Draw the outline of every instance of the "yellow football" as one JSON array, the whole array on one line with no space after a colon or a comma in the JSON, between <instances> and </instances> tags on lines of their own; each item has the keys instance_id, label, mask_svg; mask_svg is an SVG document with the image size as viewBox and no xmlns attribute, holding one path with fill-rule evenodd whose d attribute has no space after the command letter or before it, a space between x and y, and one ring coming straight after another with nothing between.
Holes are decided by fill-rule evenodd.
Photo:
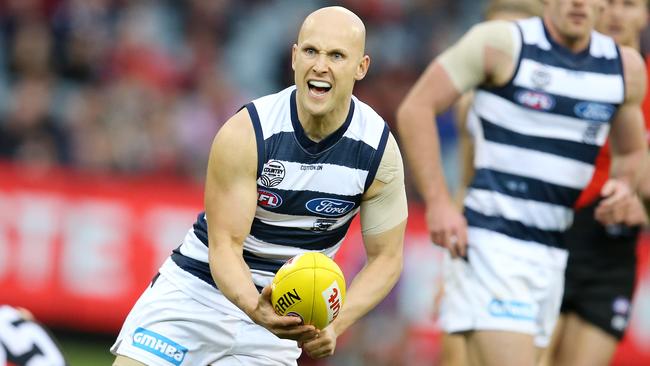
<instances>
[{"instance_id":1,"label":"yellow football","mask_svg":"<svg viewBox=\"0 0 650 366\"><path fill-rule=\"evenodd\" d=\"M296 256L287 261L276 274L272 283L272 304L277 314L298 316L302 319L304 324L313 324L317 329L322 329L332 322L338 315L345 299L346 285L342 271L334 261L320 252L308 252Z\"/></svg>"}]
</instances>

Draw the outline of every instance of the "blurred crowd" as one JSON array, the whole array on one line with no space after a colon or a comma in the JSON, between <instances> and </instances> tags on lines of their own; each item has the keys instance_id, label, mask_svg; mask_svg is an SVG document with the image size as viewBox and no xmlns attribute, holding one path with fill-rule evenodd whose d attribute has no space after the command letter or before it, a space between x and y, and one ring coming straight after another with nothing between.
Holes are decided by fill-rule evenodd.
<instances>
[{"instance_id":1,"label":"blurred crowd","mask_svg":"<svg viewBox=\"0 0 650 366\"><path fill-rule=\"evenodd\" d=\"M367 50L373 62L368 77L356 86L355 94L375 108L390 123L397 105L417 76L430 59L481 16L483 2L434 0L347 0L338 2L307 0L0 0L0 159L8 158L37 166L64 165L84 170L135 173L173 174L202 181L212 138L220 126L244 104L250 100L292 84L290 50L302 18L312 10L323 5L339 4L354 10L365 20L368 30Z\"/></svg>"}]
</instances>

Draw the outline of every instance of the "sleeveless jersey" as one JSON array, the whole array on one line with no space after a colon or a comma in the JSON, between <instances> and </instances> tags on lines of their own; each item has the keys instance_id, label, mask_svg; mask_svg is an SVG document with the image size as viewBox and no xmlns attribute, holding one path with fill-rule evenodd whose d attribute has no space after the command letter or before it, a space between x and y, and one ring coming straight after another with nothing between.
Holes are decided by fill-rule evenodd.
<instances>
[{"instance_id":1,"label":"sleeveless jersey","mask_svg":"<svg viewBox=\"0 0 650 366\"><path fill-rule=\"evenodd\" d=\"M260 98L245 106L251 118L256 135L258 158L258 203L250 232L243 244L243 258L251 270L254 283L259 288L265 286L287 259L306 251L319 251L332 258L340 246L354 216L359 212L362 196L373 181L389 136L389 129L383 119L368 106L353 96L345 123L334 133L317 143L307 137L298 118L296 103L296 88L292 86L278 93ZM208 240L206 215L202 212L178 249L174 250L171 258L181 268L215 287L208 264Z\"/></svg>"},{"instance_id":2,"label":"sleeveless jersey","mask_svg":"<svg viewBox=\"0 0 650 366\"><path fill-rule=\"evenodd\" d=\"M611 161L611 154L609 146L609 141L607 141L601 150L597 158L594 173L590 182L586 189L582 193L575 206L578 209L586 206L593 202L600 197L600 191L609 177ZM646 142L650 147L650 93L646 92L642 106L645 123L646 133ZM650 69L650 56L646 56L645 59L646 65L646 69ZM647 78L650 86L650 72Z\"/></svg>"},{"instance_id":3,"label":"sleeveless jersey","mask_svg":"<svg viewBox=\"0 0 650 366\"><path fill-rule=\"evenodd\" d=\"M503 87L482 87L477 90L468 118L468 125L474 135L475 151L475 175L467 193L464 210L469 230L495 232L513 243L536 243L550 247L563 248L562 233L572 222L574 204L593 176L595 159L609 132L609 122L624 99L624 83L622 65L618 48L612 39L592 30L588 48L580 53L572 53L552 39L540 18L531 18L517 22L513 30L521 45L518 61L512 79Z\"/></svg>"}]
</instances>

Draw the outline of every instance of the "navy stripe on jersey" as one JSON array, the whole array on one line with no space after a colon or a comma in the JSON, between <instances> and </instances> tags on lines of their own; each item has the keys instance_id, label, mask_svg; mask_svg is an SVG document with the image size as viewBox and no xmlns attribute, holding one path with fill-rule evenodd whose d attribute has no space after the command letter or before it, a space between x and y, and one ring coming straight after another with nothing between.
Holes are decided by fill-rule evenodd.
<instances>
[{"instance_id":1,"label":"navy stripe on jersey","mask_svg":"<svg viewBox=\"0 0 650 366\"><path fill-rule=\"evenodd\" d=\"M496 171L491 169L477 169L470 187L473 188L498 192L512 197L542 202L568 207L572 207L575 202L581 194L580 190L553 184L535 179ZM548 173L553 175L553 172Z\"/></svg>"},{"instance_id":2,"label":"navy stripe on jersey","mask_svg":"<svg viewBox=\"0 0 650 366\"><path fill-rule=\"evenodd\" d=\"M379 166L383 156L388 139L389 135L389 129L387 124L385 124L384 127L378 148L375 153L373 157L372 163L370 167L366 181L364 190L368 189L374 180Z\"/></svg>"},{"instance_id":3,"label":"navy stripe on jersey","mask_svg":"<svg viewBox=\"0 0 650 366\"><path fill-rule=\"evenodd\" d=\"M580 72L591 72L603 74L621 74L623 69L620 57L610 59L603 57L593 57L591 54L591 43L582 52L574 53L565 47L557 43L549 33L544 21L540 20L544 32L544 36L551 46L551 50L545 50L539 47L535 44L527 44L522 42L522 47L521 52L522 57L528 58L545 64L569 69ZM594 42L593 37L589 42Z\"/></svg>"},{"instance_id":4,"label":"navy stripe on jersey","mask_svg":"<svg viewBox=\"0 0 650 366\"><path fill-rule=\"evenodd\" d=\"M559 139L533 136L518 133L502 127L490 122L483 118L480 118L484 134L485 139L489 141L548 153L592 164L600 150L600 146Z\"/></svg>"},{"instance_id":5,"label":"navy stripe on jersey","mask_svg":"<svg viewBox=\"0 0 650 366\"><path fill-rule=\"evenodd\" d=\"M173 250L171 258L180 268L193 275L203 281L207 283L216 289L218 288L212 276L210 271L209 264L183 255L178 248ZM260 292L262 291L262 287L256 285L257 290Z\"/></svg>"},{"instance_id":6,"label":"navy stripe on jersey","mask_svg":"<svg viewBox=\"0 0 650 366\"><path fill-rule=\"evenodd\" d=\"M193 225L193 230L198 239L207 247L208 245L207 220L206 222L205 218L205 212L198 213L197 219Z\"/></svg>"},{"instance_id":7,"label":"navy stripe on jersey","mask_svg":"<svg viewBox=\"0 0 650 366\"><path fill-rule=\"evenodd\" d=\"M577 54L572 53L563 47L554 44L552 50L544 50L533 44L523 44L521 52L522 57L534 60L543 64L570 69L579 72L588 72L612 75L621 73L622 67L619 59L596 58L590 55L589 47L585 50ZM549 42L554 43L551 36L547 36Z\"/></svg>"},{"instance_id":8,"label":"navy stripe on jersey","mask_svg":"<svg viewBox=\"0 0 650 366\"><path fill-rule=\"evenodd\" d=\"M295 143L294 132L280 132L266 139L265 144L265 148L268 153L273 159L277 160L293 162L299 162L305 164L330 163L334 161L338 165L361 170L366 170L369 162L375 151L371 146L361 141L354 140L347 137L343 137L338 141L336 149L332 149L322 154L305 156L304 150Z\"/></svg>"},{"instance_id":9,"label":"navy stripe on jersey","mask_svg":"<svg viewBox=\"0 0 650 366\"><path fill-rule=\"evenodd\" d=\"M315 231L296 228L278 226L265 224L255 217L249 234L257 239L268 243L295 247L310 250L322 250L333 246L343 239L353 219L348 220L345 224L338 228L332 230L322 231Z\"/></svg>"},{"instance_id":10,"label":"navy stripe on jersey","mask_svg":"<svg viewBox=\"0 0 650 366\"><path fill-rule=\"evenodd\" d=\"M480 87L484 90L499 96L525 108L541 112L550 113L578 119L587 120L597 123L604 123L610 121L602 119L587 119L585 115L578 116L577 111L581 105L588 103L603 106L611 112L610 120L615 114L619 106L618 104L589 102L582 99L577 99L537 90L532 90L523 87L517 86L512 83L509 83L502 87L496 87L492 88L486 87Z\"/></svg>"},{"instance_id":11,"label":"navy stripe on jersey","mask_svg":"<svg viewBox=\"0 0 650 366\"><path fill-rule=\"evenodd\" d=\"M260 206L266 210L275 213L286 214L300 216L310 216L328 218L332 218L341 217L346 215L357 207L356 202L359 202L363 194L351 196L345 195L338 195L329 193L325 194L321 192L309 191L291 191L282 189L261 187L260 189L271 192L278 195L282 199L282 204L277 207ZM305 204L311 200L319 198L325 198L343 200L341 201L355 202L354 206L349 208L346 212L336 216L319 214L308 210Z\"/></svg>"},{"instance_id":12,"label":"navy stripe on jersey","mask_svg":"<svg viewBox=\"0 0 650 366\"><path fill-rule=\"evenodd\" d=\"M243 252L243 257L249 268L255 270L259 270L269 272L276 273L285 262L284 260L265 258L260 257L244 249Z\"/></svg>"},{"instance_id":13,"label":"navy stripe on jersey","mask_svg":"<svg viewBox=\"0 0 650 366\"><path fill-rule=\"evenodd\" d=\"M291 93L290 100L291 121L298 142L306 152L313 154L318 154L326 150L335 145L346 132L352 120L355 105L354 100L350 99L350 104L348 113L344 122L335 132L318 142L313 141L306 135L298 117L296 101L296 89Z\"/></svg>"},{"instance_id":14,"label":"navy stripe on jersey","mask_svg":"<svg viewBox=\"0 0 650 366\"><path fill-rule=\"evenodd\" d=\"M526 225L518 221L510 220L501 217L484 215L465 206L464 211L468 226L482 228L488 230L497 232L505 235L511 237L525 241L532 241L554 247L563 248L562 236L562 232L551 230L544 230Z\"/></svg>"},{"instance_id":15,"label":"navy stripe on jersey","mask_svg":"<svg viewBox=\"0 0 650 366\"><path fill-rule=\"evenodd\" d=\"M263 165L266 159L263 141L263 133L260 120L255 106L253 103L249 103L245 106L247 110L252 121L255 133L257 149L258 161L257 173L257 177L261 176Z\"/></svg>"}]
</instances>

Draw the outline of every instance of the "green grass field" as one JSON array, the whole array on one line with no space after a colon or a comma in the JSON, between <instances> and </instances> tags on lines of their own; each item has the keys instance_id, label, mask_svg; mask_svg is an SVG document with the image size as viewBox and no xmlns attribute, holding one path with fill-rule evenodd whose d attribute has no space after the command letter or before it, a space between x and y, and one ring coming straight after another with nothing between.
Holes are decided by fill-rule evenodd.
<instances>
[{"instance_id":1,"label":"green grass field","mask_svg":"<svg viewBox=\"0 0 650 366\"><path fill-rule=\"evenodd\" d=\"M65 334L57 334L55 331L55 336L59 342L66 358L70 366L96 366L111 365L114 358L109 352L109 348L113 341L113 337L92 335L74 334L75 335Z\"/></svg>"}]
</instances>

